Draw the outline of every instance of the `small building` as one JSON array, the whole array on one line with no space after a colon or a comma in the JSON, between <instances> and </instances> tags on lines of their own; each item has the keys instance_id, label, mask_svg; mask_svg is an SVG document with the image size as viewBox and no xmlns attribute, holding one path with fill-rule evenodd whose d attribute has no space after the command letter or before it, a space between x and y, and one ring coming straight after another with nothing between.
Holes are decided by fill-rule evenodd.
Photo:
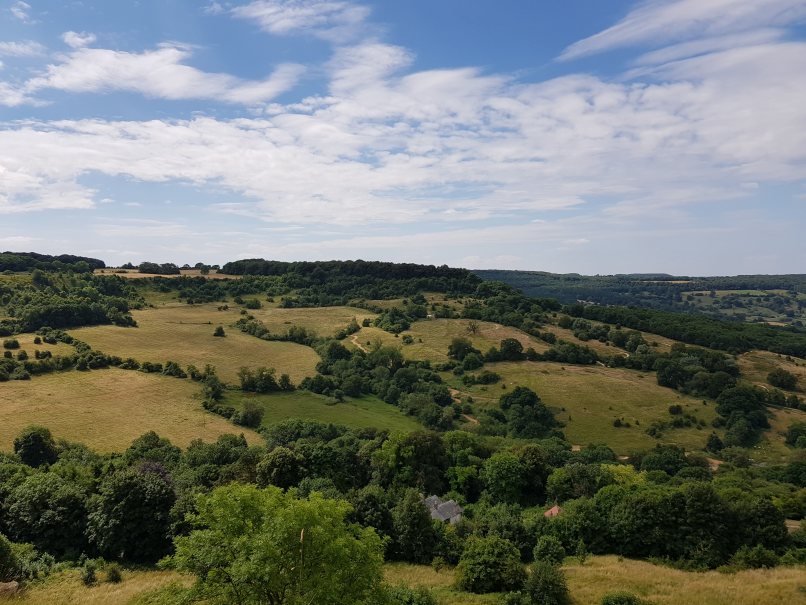
<instances>
[{"instance_id":1,"label":"small building","mask_svg":"<svg viewBox=\"0 0 806 605\"><path fill-rule=\"evenodd\" d=\"M423 501L430 513L432 519L455 524L461 522L463 509L453 500L442 501L437 495L427 496Z\"/></svg>"},{"instance_id":2,"label":"small building","mask_svg":"<svg viewBox=\"0 0 806 605\"><path fill-rule=\"evenodd\" d=\"M556 504L552 507L544 512L544 517L549 518L558 517L556 516L560 515L563 509Z\"/></svg>"}]
</instances>

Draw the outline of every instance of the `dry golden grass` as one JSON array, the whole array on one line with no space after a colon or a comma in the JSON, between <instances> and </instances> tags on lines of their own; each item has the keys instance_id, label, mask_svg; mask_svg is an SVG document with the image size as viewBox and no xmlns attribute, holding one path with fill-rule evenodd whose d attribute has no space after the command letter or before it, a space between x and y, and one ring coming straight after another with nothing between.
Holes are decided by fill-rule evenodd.
<instances>
[{"instance_id":1,"label":"dry golden grass","mask_svg":"<svg viewBox=\"0 0 806 605\"><path fill-rule=\"evenodd\" d=\"M743 378L756 384L771 388L767 382L767 375L776 368L781 368L790 372L798 377L798 389L801 393L806 392L806 361L796 358L791 358L787 360L785 356L766 351L750 351L739 356L738 362Z\"/></svg>"},{"instance_id":2,"label":"dry golden grass","mask_svg":"<svg viewBox=\"0 0 806 605\"><path fill-rule=\"evenodd\" d=\"M12 381L0 384L0 450L10 451L15 436L28 425L37 424L48 427L56 437L82 443L102 452L123 451L137 437L150 430L170 439L176 445L184 447L197 437L209 442L226 433L244 433L252 443L261 443L262 439L256 432L233 425L219 416L206 412L194 395L200 387L191 381L132 371L110 369L87 372L65 372L39 376L29 381Z\"/></svg>"},{"instance_id":3,"label":"dry golden grass","mask_svg":"<svg viewBox=\"0 0 806 605\"><path fill-rule=\"evenodd\" d=\"M677 443L689 449L702 449L711 430L710 423L715 415L715 404L702 405L702 400L680 394L670 389L658 385L654 373L598 366L578 366L547 362L503 362L486 364L485 368L500 374L508 390L518 385L533 389L566 425L564 431L570 442L577 444L606 443L620 455L652 447L657 441L645 433L654 420L672 420L667 408L673 404L681 405L684 411L704 420L710 426L700 430L693 428L667 430L659 441ZM479 405L496 405L501 395L506 392L500 385L464 387L453 375L445 374L444 378L458 388L463 398L469 394ZM616 417L632 424L629 428L615 428L612 423Z\"/></svg>"},{"instance_id":4,"label":"dry golden grass","mask_svg":"<svg viewBox=\"0 0 806 605\"><path fill-rule=\"evenodd\" d=\"M583 567L574 562L565 566L570 590L575 605L598 605L603 595L609 592L621 590L632 592L656 605L743 605L806 604L806 567L782 567L769 570L748 570L733 574L722 574L714 571L703 573L685 572L640 561L620 560L616 556L591 557Z\"/></svg>"},{"instance_id":5,"label":"dry golden grass","mask_svg":"<svg viewBox=\"0 0 806 605\"><path fill-rule=\"evenodd\" d=\"M574 336L573 331L569 329L561 328L555 325L546 325L545 330L553 333L560 339L580 345L585 345L602 355L608 357L615 355L623 355L626 353L623 349L605 344L597 340L593 340L583 341ZM676 341L657 335L645 332L641 332L645 340L652 346L653 350L660 352L669 352L672 346ZM601 322L591 322L592 324L601 325Z\"/></svg>"},{"instance_id":6,"label":"dry golden grass","mask_svg":"<svg viewBox=\"0 0 806 605\"><path fill-rule=\"evenodd\" d=\"M40 344L34 344L35 334L31 333L17 334L13 338L17 340L20 344L20 348L12 351L15 356L21 350L25 350L28 354L30 359L34 360L34 352L38 350L42 351L47 350L51 351L54 356L63 356L72 355L75 351L73 347L64 343L48 344L43 342Z\"/></svg>"},{"instance_id":7,"label":"dry golden grass","mask_svg":"<svg viewBox=\"0 0 806 605\"><path fill-rule=\"evenodd\" d=\"M531 347L540 352L547 350L548 345L518 329L489 322L478 321L479 332L471 335L467 330L470 320L460 319L434 319L417 321L397 338L393 335L378 328L363 328L352 338L348 338L343 342L355 345L355 341L367 348L367 342L373 343L377 340L386 345L401 345L404 356L408 359L428 360L434 362L448 362L447 350L453 338L460 337L469 339L475 347L485 353L492 345L498 347L504 338L514 338L520 341L525 349ZM402 345L403 335L410 335L415 339L412 345Z\"/></svg>"},{"instance_id":8,"label":"dry golden grass","mask_svg":"<svg viewBox=\"0 0 806 605\"><path fill-rule=\"evenodd\" d=\"M67 571L47 579L41 583L33 585L13 598L0 598L0 603L17 603L21 605L125 605L141 594L160 589L172 583L188 586L192 583L192 578L174 572L158 571L129 571L123 570L123 582L115 584L102 582L92 587L85 587L79 577L78 571ZM105 579L102 571L99 575L99 580Z\"/></svg>"},{"instance_id":9,"label":"dry golden grass","mask_svg":"<svg viewBox=\"0 0 806 605\"><path fill-rule=\"evenodd\" d=\"M227 326L241 317L237 310L218 311L216 304L198 305L169 304L158 308L134 311L133 315L139 327L98 326L70 330L72 335L90 344L93 348L125 358L132 357L139 361L164 362L172 360L184 366L191 364L201 367L208 363L214 365L221 379L229 383L237 383L237 372L242 367L274 367L278 374L288 373L295 383L313 374L319 358L313 349L293 343L264 341ZM226 337L213 337L213 331L217 325L225 326Z\"/></svg>"},{"instance_id":10,"label":"dry golden grass","mask_svg":"<svg viewBox=\"0 0 806 605\"><path fill-rule=\"evenodd\" d=\"M334 307L304 308L276 308L266 307L256 310L247 311L261 321L273 334L283 334L292 326L298 326L314 332L319 336L324 337L333 336L335 332L348 326L353 317L360 325L364 318L373 318L377 315L361 308L342 306Z\"/></svg>"},{"instance_id":11,"label":"dry golden grass","mask_svg":"<svg viewBox=\"0 0 806 605\"><path fill-rule=\"evenodd\" d=\"M771 414L769 420L771 428L765 432L761 442L752 448L751 457L756 461L768 463L782 463L787 462L794 450L785 445L785 434L790 425L796 422L806 422L806 412L792 409L778 409L768 408Z\"/></svg>"},{"instance_id":12,"label":"dry golden grass","mask_svg":"<svg viewBox=\"0 0 806 605\"><path fill-rule=\"evenodd\" d=\"M199 277L204 277L207 279L241 279L243 276L219 273L212 269L209 274L203 275L199 269L180 270L180 275L165 275L146 273L141 273L136 269L125 269L105 268L103 269L97 269L93 272L97 275L117 275L123 278L132 279L139 279L153 277L175 278L180 276Z\"/></svg>"},{"instance_id":13,"label":"dry golden grass","mask_svg":"<svg viewBox=\"0 0 806 605\"><path fill-rule=\"evenodd\" d=\"M749 570L730 575L721 574L715 571L703 573L685 572L640 561L621 559L615 556L597 556L589 558L585 565L579 565L574 559L568 558L563 568L566 574L573 605L599 605L602 597L609 592L628 591L648 600L655 605L772 605L776 604L797 605L806 603L806 567L782 567L770 570ZM440 605L500 603L500 597L496 595L475 595L458 591L453 588L455 575L451 568L436 572L431 567L402 564L390 564L385 567L385 578L389 583L426 587L433 591Z\"/></svg>"}]
</instances>

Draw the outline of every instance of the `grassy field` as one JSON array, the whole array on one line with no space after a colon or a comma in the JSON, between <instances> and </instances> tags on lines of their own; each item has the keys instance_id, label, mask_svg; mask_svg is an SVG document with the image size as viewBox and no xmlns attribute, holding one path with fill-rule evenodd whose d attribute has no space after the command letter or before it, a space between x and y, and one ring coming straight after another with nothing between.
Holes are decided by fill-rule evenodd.
<instances>
[{"instance_id":1,"label":"grassy field","mask_svg":"<svg viewBox=\"0 0 806 605\"><path fill-rule=\"evenodd\" d=\"M347 327L353 317L360 325L364 318L375 318L375 314L360 308L341 306L336 307L302 308L263 308L256 310L249 310L248 312L264 323L271 332L277 334L283 334L292 326L299 326L311 331L322 337L334 335L336 331Z\"/></svg>"},{"instance_id":2,"label":"grassy field","mask_svg":"<svg viewBox=\"0 0 806 605\"><path fill-rule=\"evenodd\" d=\"M743 378L756 384L769 387L767 376L771 371L777 368L782 368L798 376L798 389L800 393L806 392L806 361L795 358L787 358L778 354L766 351L752 351L739 356L738 363Z\"/></svg>"},{"instance_id":3,"label":"grassy field","mask_svg":"<svg viewBox=\"0 0 806 605\"><path fill-rule=\"evenodd\" d=\"M373 397L366 397L333 404L329 398L304 391L298 391L289 393L256 394L228 392L226 398L225 404L240 407L247 401L255 403L264 410L263 425L266 426L290 418L300 418L358 428L372 427L397 431L411 431L423 428L415 419L402 413L398 408Z\"/></svg>"},{"instance_id":4,"label":"grassy field","mask_svg":"<svg viewBox=\"0 0 806 605\"><path fill-rule=\"evenodd\" d=\"M76 351L73 347L64 343L48 344L43 342L39 344L34 344L35 334L31 333L26 333L13 336L20 344L20 349L11 350L15 357L19 351L24 350L28 353L30 359L34 360L34 352L37 350L43 351L48 350L55 356L64 356L71 355ZM0 338L1 341L7 338Z\"/></svg>"},{"instance_id":5,"label":"grassy field","mask_svg":"<svg viewBox=\"0 0 806 605\"><path fill-rule=\"evenodd\" d=\"M569 329L561 328L556 325L546 325L545 330L553 333L560 339L580 345L586 345L603 356L608 357L615 355L624 355L626 352L622 349L594 340L583 341L574 336L573 331ZM669 352L672 346L677 341L657 335L645 332L641 332L644 338L653 348L653 350L660 352ZM601 326L601 322L593 322L592 324Z\"/></svg>"},{"instance_id":6,"label":"grassy field","mask_svg":"<svg viewBox=\"0 0 806 605\"><path fill-rule=\"evenodd\" d=\"M0 598L0 603L13 603L23 605L130 605L139 596L165 587L175 582L187 586L192 583L192 578L174 572L160 571L132 571L124 570L122 582L116 584L104 582L103 571L98 574L101 581L98 585L88 588L81 582L78 571L72 570L57 574L40 583L35 584L15 597L7 598Z\"/></svg>"},{"instance_id":7,"label":"grassy field","mask_svg":"<svg viewBox=\"0 0 806 605\"><path fill-rule=\"evenodd\" d=\"M343 342L356 346L360 345L365 349L370 347L374 342L379 341L385 345L401 345L404 356L408 359L419 359L434 362L448 362L447 350L453 338L460 337L469 339L475 347L485 353L491 346L499 347L501 339L516 338L527 348L532 347L540 353L548 348L547 344L517 329L489 322L477 322L479 326L479 334L470 334L467 329L470 320L458 319L435 319L417 321L397 338L393 335L378 328L363 328L357 333ZM410 335L415 339L412 345L402 345L403 335Z\"/></svg>"},{"instance_id":8,"label":"grassy field","mask_svg":"<svg viewBox=\"0 0 806 605\"><path fill-rule=\"evenodd\" d=\"M670 389L658 386L653 373L598 366L577 366L546 362L504 362L485 365L485 368L500 374L508 390L520 385L532 388L567 426L563 430L573 444L606 443L618 453L623 454L651 447L658 442L644 432L656 420L672 420L667 408L673 404L681 405L684 411L704 420L710 426L701 430L690 428L667 430L659 441L680 444L689 449L701 449L711 431L710 422L715 416L714 404L703 405L701 400L679 394ZM453 375L445 374L444 378L455 385L463 397L471 395L478 405L494 405L505 391L500 385L464 387ZM630 423L630 428L615 428L612 423L617 418Z\"/></svg>"},{"instance_id":9,"label":"grassy field","mask_svg":"<svg viewBox=\"0 0 806 605\"><path fill-rule=\"evenodd\" d=\"M564 566L573 605L598 605L605 594L616 591L628 591L656 605L767 605L776 604L797 605L806 603L806 569L802 567L781 567L769 570L750 570L731 574L686 572L645 562L619 558L615 556L593 556L582 566L573 559L567 559ZM132 605L157 601L143 599L146 595L174 583L188 587L192 578L174 572L154 571L124 571L124 580L119 584L101 583L89 589L82 584L76 571L68 571L56 575L30 588L14 598L0 599L0 603L19 603L25 605ZM385 565L385 581L390 584L429 588L440 605L490 605L500 603L501 594L476 595L455 590L455 570L448 568L436 572L429 566L394 563Z\"/></svg>"},{"instance_id":10,"label":"grassy field","mask_svg":"<svg viewBox=\"0 0 806 605\"><path fill-rule=\"evenodd\" d=\"M314 373L319 357L311 348L293 343L264 341L228 327L241 316L237 310L218 311L215 304L189 306L176 304L132 312L139 327L98 326L70 330L71 334L105 353L147 361L163 363L170 359L183 365L194 364L201 367L208 363L215 366L221 379L230 383L237 383L237 371L242 367L274 367L278 374L288 373L295 383ZM225 326L226 338L213 337L213 332L216 325Z\"/></svg>"},{"instance_id":11,"label":"grassy field","mask_svg":"<svg viewBox=\"0 0 806 605\"><path fill-rule=\"evenodd\" d=\"M48 427L57 439L62 438L105 452L125 450L135 438L150 430L154 430L182 448L198 437L209 442L226 433L243 433L255 444L263 441L255 432L235 426L219 416L204 411L194 394L199 391L198 385L190 381L133 371L111 369L87 372L64 372L39 376L29 381L11 381L0 385L0 450L10 451L15 436L28 425L39 424Z\"/></svg>"},{"instance_id":12,"label":"grassy field","mask_svg":"<svg viewBox=\"0 0 806 605\"><path fill-rule=\"evenodd\" d=\"M785 441L785 433L789 426L796 422L806 422L806 412L792 409L779 409L769 408L771 415L769 420L771 428L765 432L760 442L752 448L751 456L755 461L767 463L783 463L787 462L795 450L786 446Z\"/></svg>"},{"instance_id":13,"label":"grassy field","mask_svg":"<svg viewBox=\"0 0 806 605\"><path fill-rule=\"evenodd\" d=\"M207 275L203 275L199 269L184 269L180 270L180 275L165 275L146 273L141 273L136 269L126 269L105 268L93 270L96 275L117 275L123 278L134 279L139 279L153 277L175 278L180 276L197 277L204 277L207 279L241 279L243 276L219 273L215 270L211 270Z\"/></svg>"},{"instance_id":14,"label":"grassy field","mask_svg":"<svg viewBox=\"0 0 806 605\"><path fill-rule=\"evenodd\" d=\"M569 557L562 569L566 572L573 605L598 605L605 594L616 591L629 591L657 605L766 605L784 603L792 605L806 603L806 568L778 568L770 570L751 570L729 575L712 572L700 573L686 572L645 562L618 558L614 556L593 556L582 566ZM500 595L474 595L454 589L455 576L453 570L446 569L436 572L431 567L403 564L386 565L386 578L389 583L426 587L432 590L440 605L485 605L500 602Z\"/></svg>"}]
</instances>

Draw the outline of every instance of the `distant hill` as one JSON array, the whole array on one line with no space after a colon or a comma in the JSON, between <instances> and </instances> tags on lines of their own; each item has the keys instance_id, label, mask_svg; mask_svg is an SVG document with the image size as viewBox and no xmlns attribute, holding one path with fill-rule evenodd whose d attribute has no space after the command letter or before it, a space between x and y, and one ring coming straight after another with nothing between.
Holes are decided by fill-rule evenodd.
<instances>
[{"instance_id":1,"label":"distant hill","mask_svg":"<svg viewBox=\"0 0 806 605\"><path fill-rule=\"evenodd\" d=\"M66 254L56 256L31 252L17 252L5 251L0 254L0 271L30 271L36 269L51 271L62 271L71 270L77 272L87 273L106 266L103 260L93 258Z\"/></svg>"},{"instance_id":2,"label":"distant hill","mask_svg":"<svg viewBox=\"0 0 806 605\"><path fill-rule=\"evenodd\" d=\"M789 326L800 329L806 320L806 274L721 276L707 277L675 276L659 273L584 276L577 274L558 274L536 271L477 270L472 272L485 280L501 281L519 289L529 296L554 298L566 304L582 301L603 305L635 306L652 309L702 314L721 319Z\"/></svg>"}]
</instances>

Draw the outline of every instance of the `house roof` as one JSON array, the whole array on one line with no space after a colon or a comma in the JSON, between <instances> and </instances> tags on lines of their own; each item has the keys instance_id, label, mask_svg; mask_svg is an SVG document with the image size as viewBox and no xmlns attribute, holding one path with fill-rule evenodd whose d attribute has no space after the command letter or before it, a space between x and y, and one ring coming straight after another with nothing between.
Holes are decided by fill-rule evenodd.
<instances>
[{"instance_id":1,"label":"house roof","mask_svg":"<svg viewBox=\"0 0 806 605\"><path fill-rule=\"evenodd\" d=\"M563 509L557 505L555 504L553 507L544 512L544 517L555 517L559 515L562 511Z\"/></svg>"}]
</instances>

